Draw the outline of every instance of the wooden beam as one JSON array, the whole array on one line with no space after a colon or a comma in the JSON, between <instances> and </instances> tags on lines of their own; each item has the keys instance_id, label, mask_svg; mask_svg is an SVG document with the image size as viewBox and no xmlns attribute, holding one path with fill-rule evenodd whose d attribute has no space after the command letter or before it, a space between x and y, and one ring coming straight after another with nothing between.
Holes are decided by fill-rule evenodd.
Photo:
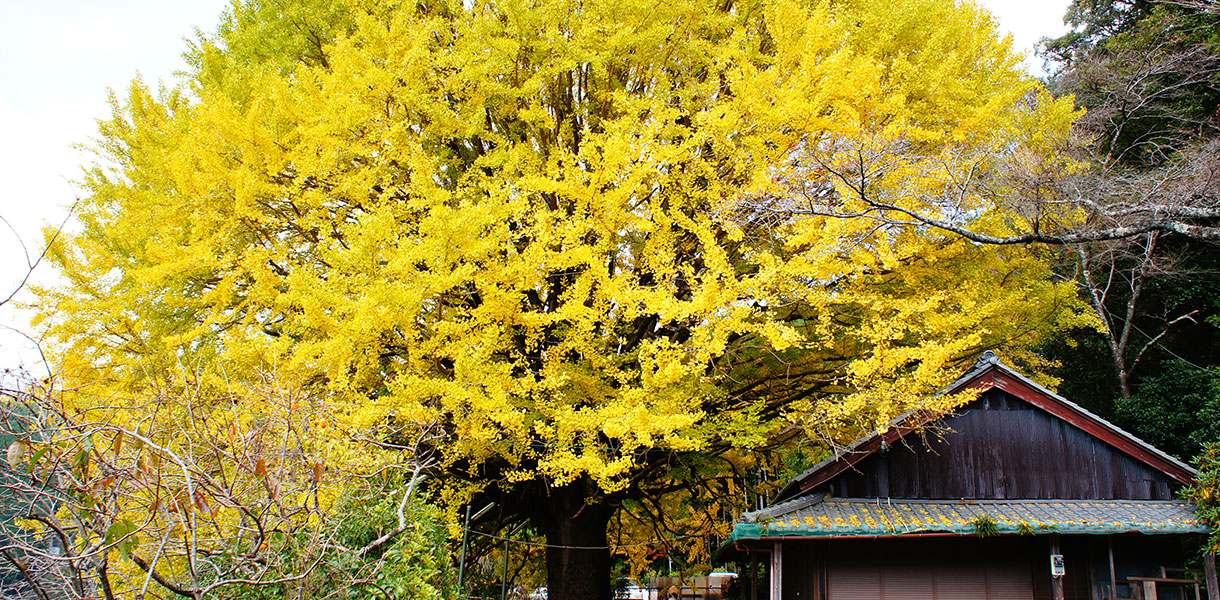
<instances>
[{"instance_id":1,"label":"wooden beam","mask_svg":"<svg viewBox=\"0 0 1220 600\"><path fill-rule=\"evenodd\" d=\"M1216 564L1216 553L1208 553L1204 555L1204 565L1207 593L1208 600L1220 600L1220 582L1218 582Z\"/></svg>"}]
</instances>

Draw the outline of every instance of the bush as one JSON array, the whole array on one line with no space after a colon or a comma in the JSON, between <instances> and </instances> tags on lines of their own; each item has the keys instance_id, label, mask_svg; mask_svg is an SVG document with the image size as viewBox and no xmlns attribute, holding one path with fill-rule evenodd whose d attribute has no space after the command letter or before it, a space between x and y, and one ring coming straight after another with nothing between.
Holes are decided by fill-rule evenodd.
<instances>
[{"instance_id":1,"label":"bush","mask_svg":"<svg viewBox=\"0 0 1220 600\"><path fill-rule=\"evenodd\" d=\"M1128 428L1149 443L1183 460L1189 460L1198 455L1208 443L1220 442L1220 377L1211 371L1198 368L1181 361L1165 361L1159 374L1146 377L1139 383L1136 394L1129 400L1116 402L1116 419L1123 427Z\"/></svg>"},{"instance_id":2,"label":"bush","mask_svg":"<svg viewBox=\"0 0 1220 600\"><path fill-rule=\"evenodd\" d=\"M1213 530L1207 544L1207 552L1220 553L1220 443L1209 443L1195 463L1199 474L1195 485L1184 490L1183 496L1196 506L1198 519Z\"/></svg>"}]
</instances>

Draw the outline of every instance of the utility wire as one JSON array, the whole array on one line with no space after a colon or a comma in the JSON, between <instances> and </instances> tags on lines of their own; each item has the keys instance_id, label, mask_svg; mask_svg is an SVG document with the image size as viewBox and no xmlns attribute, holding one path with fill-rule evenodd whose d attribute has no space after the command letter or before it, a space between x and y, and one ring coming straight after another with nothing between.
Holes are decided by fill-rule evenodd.
<instances>
[{"instance_id":1,"label":"utility wire","mask_svg":"<svg viewBox=\"0 0 1220 600\"><path fill-rule=\"evenodd\" d=\"M1205 376L1204 374L1213 376L1220 375L1220 371L1204 366L1196 364L1188 360L1174 352L1164 343L1159 342L1155 345L1166 353L1190 367L1203 372L1195 377ZM1136 325L1132 324L1132 328L1138 332L1151 340L1154 338L1145 332Z\"/></svg>"},{"instance_id":2,"label":"utility wire","mask_svg":"<svg viewBox=\"0 0 1220 600\"><path fill-rule=\"evenodd\" d=\"M711 531L706 531L702 533L684 535L665 540L652 540L634 543L599 546L576 546L552 544L512 539L505 537L472 529L465 528L466 532L483 537L499 541L533 547L578 550L608 550L612 549L667 544L679 540L707 536Z\"/></svg>"}]
</instances>

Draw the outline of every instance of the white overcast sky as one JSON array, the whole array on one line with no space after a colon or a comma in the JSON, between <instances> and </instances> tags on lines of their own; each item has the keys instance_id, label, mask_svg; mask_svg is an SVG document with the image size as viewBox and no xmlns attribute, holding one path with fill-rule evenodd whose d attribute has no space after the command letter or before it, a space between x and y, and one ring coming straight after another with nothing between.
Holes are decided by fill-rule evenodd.
<instances>
[{"instance_id":1,"label":"white overcast sky","mask_svg":"<svg viewBox=\"0 0 1220 600\"><path fill-rule=\"evenodd\" d=\"M41 226L62 221L77 191L71 182L77 179L90 156L73 148L75 144L88 144L96 132L96 120L108 116L107 89L122 91L138 73L150 84L173 81L173 73L184 67L181 55L196 28L212 32L229 0L47 0L5 2L5 20L0 29L0 214L17 233L0 223L0 301L18 285L26 269L18 234L32 253L41 248ZM1032 47L1040 37L1058 35L1065 30L1061 19L1069 0L985 0L980 2L995 14L1002 29L1012 33L1015 46L1028 54L1027 65L1032 73L1040 73L1041 62L1032 56ZM38 361L32 345L13 330L29 333L28 314L16 308L15 302L0 307L0 370ZM54 281L54 274L44 265L34 274L37 281Z\"/></svg>"}]
</instances>

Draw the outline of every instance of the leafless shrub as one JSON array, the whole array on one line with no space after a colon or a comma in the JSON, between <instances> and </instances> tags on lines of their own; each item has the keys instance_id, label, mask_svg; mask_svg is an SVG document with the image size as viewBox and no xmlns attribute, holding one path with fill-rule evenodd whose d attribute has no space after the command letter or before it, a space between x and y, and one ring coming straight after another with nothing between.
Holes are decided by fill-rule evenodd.
<instances>
[{"instance_id":1,"label":"leafless shrub","mask_svg":"<svg viewBox=\"0 0 1220 600\"><path fill-rule=\"evenodd\" d=\"M338 538L329 505L359 473L327 457L336 437L324 403L269 374L245 389L210 398L197 385L155 397L138 406L93 397L83 406L79 394L56 392L48 386L10 377L0 391L0 437L6 441L7 461L0 468L0 563L0 581L40 600L104 597L157 598L165 590L179 597L203 599L234 585L262 586L306 579L329 552L362 556L382 547L410 526L404 512L431 464L425 448L436 443L435 432L427 428L403 434L415 434L384 468L404 471L397 525L362 547L344 547Z\"/></svg>"}]
</instances>

